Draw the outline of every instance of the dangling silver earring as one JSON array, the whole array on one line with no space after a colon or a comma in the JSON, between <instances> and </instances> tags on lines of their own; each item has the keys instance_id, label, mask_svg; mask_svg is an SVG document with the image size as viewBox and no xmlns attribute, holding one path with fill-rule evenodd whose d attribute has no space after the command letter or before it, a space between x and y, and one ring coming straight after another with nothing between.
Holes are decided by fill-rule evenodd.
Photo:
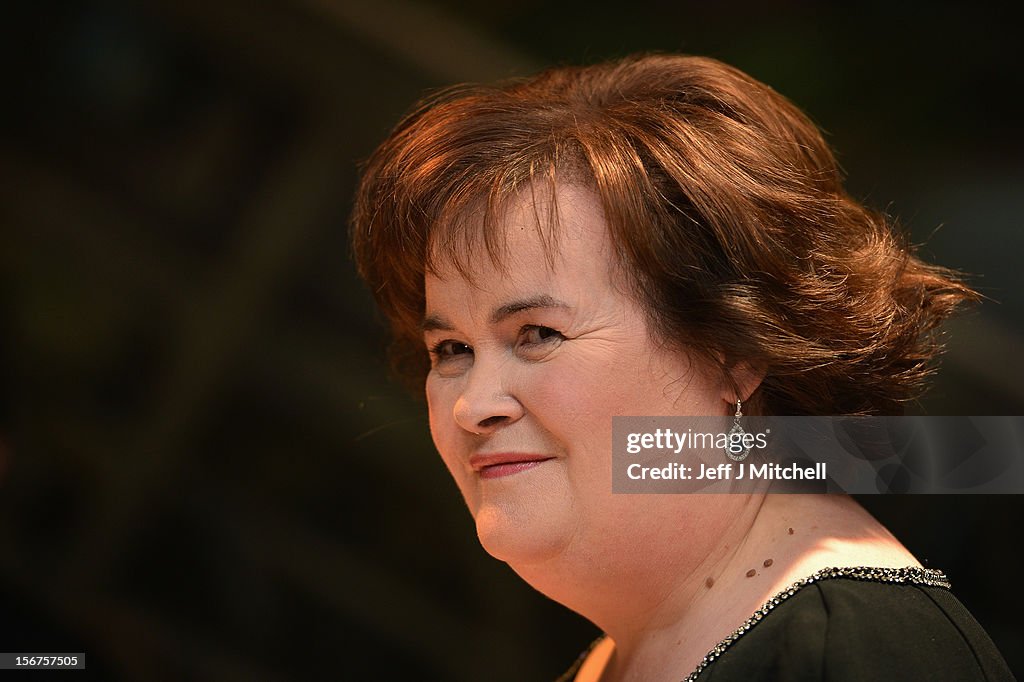
<instances>
[{"instance_id":1,"label":"dangling silver earring","mask_svg":"<svg viewBox=\"0 0 1024 682\"><path fill-rule=\"evenodd\" d=\"M741 401L737 399L733 425L728 434L728 440L724 449L727 456L734 461L743 461L750 454L751 446L744 444L747 434L742 427L740 420L743 415Z\"/></svg>"}]
</instances>

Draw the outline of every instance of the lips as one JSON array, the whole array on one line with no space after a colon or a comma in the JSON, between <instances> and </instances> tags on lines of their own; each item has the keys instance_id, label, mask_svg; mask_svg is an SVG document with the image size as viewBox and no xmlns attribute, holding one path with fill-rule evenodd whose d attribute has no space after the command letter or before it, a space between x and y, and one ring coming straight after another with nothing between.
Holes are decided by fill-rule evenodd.
<instances>
[{"instance_id":1,"label":"lips","mask_svg":"<svg viewBox=\"0 0 1024 682\"><path fill-rule=\"evenodd\" d=\"M535 467L546 461L553 459L551 456L531 453L495 453L491 454L478 454L470 457L469 464L480 477L488 479L509 476Z\"/></svg>"}]
</instances>

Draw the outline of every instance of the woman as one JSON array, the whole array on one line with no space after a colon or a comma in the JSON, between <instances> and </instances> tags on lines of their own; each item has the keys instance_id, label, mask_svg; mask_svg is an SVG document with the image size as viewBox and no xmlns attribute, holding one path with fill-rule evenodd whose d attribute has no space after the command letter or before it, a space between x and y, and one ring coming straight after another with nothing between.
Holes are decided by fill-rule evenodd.
<instances>
[{"instance_id":1,"label":"woman","mask_svg":"<svg viewBox=\"0 0 1024 682\"><path fill-rule=\"evenodd\" d=\"M918 391L937 349L928 332L972 293L949 272L916 259L895 236L886 219L852 200L844 191L834 158L814 125L784 98L741 72L708 58L641 56L585 68L563 68L497 87L452 88L424 102L394 130L365 167L353 219L354 247L360 269L393 327L396 366L426 393L434 442L468 503L483 547L540 591L590 619L606 633L565 678L579 681L716 679L1010 679L1010 674L986 635L949 592L944 574L924 568L890 533L848 497L830 495L613 495L610 477L613 415L779 415L894 414Z\"/></svg>"}]
</instances>

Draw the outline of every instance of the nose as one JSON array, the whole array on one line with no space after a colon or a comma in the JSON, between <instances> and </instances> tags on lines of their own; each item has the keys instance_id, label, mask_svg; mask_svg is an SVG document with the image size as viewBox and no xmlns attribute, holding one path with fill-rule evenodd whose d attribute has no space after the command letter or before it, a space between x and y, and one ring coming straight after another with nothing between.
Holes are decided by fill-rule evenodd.
<instances>
[{"instance_id":1,"label":"nose","mask_svg":"<svg viewBox=\"0 0 1024 682\"><path fill-rule=\"evenodd\" d=\"M465 430L478 435L490 434L506 425L513 423L522 417L525 409L510 389L509 373L502 363L490 363L482 362L478 358L468 375L463 389L454 406L454 417L457 424Z\"/></svg>"}]
</instances>

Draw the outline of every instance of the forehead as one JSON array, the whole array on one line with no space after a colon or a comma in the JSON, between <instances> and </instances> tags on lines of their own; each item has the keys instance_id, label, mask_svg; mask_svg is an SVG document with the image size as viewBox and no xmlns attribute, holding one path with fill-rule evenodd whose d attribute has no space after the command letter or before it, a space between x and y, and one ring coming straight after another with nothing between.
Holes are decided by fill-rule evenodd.
<instances>
[{"instance_id":1,"label":"forehead","mask_svg":"<svg viewBox=\"0 0 1024 682\"><path fill-rule=\"evenodd\" d=\"M547 275L609 278L613 264L611 238L598 195L592 189L576 184L541 185L535 183L506 200L500 207L474 211L462 219L444 224L432 236L426 274L445 279L457 275L476 284L496 276L507 277L528 271L535 277L541 272Z\"/></svg>"}]
</instances>

